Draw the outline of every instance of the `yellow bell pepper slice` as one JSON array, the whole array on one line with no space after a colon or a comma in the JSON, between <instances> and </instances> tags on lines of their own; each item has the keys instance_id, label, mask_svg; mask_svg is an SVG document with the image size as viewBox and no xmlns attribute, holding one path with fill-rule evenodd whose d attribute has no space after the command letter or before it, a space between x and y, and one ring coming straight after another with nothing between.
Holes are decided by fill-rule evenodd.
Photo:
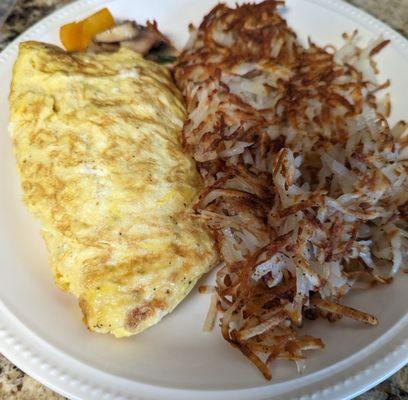
<instances>
[{"instance_id":1,"label":"yellow bell pepper slice","mask_svg":"<svg viewBox=\"0 0 408 400\"><path fill-rule=\"evenodd\" d=\"M107 8L104 8L81 21L69 23L60 28L60 39L64 47L68 51L84 51L90 43L93 37L97 34L113 27L115 24L113 17Z\"/></svg>"},{"instance_id":2,"label":"yellow bell pepper slice","mask_svg":"<svg viewBox=\"0 0 408 400\"><path fill-rule=\"evenodd\" d=\"M60 39L64 47L68 51L80 51L85 50L89 43L88 38L83 35L83 27L82 23L73 22L60 27Z\"/></svg>"}]
</instances>

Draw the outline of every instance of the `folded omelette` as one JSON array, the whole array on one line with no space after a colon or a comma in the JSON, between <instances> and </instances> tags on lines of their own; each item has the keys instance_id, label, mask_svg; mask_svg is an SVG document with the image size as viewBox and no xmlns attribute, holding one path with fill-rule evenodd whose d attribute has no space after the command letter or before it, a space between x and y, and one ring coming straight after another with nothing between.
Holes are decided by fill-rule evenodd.
<instances>
[{"instance_id":1,"label":"folded omelette","mask_svg":"<svg viewBox=\"0 0 408 400\"><path fill-rule=\"evenodd\" d=\"M88 54L82 53L69 54L54 46L31 41L22 43L14 68L10 96L10 127L26 205L41 225L56 283L63 289L77 296L88 328L93 331L113 334L118 337L135 334L156 323L183 299L201 276L213 266L217 258L212 238L202 221L193 216L191 207L203 185L193 160L181 150L181 131L186 115L181 95L173 83L169 72L163 67L147 60L130 50L122 49L115 53Z\"/></svg>"}]
</instances>

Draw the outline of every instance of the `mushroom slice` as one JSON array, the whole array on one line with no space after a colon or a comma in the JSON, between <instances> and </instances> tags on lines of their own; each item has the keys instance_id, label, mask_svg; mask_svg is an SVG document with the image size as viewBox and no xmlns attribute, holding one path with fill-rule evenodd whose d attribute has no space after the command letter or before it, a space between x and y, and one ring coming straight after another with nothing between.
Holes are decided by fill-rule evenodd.
<instances>
[{"instance_id":1,"label":"mushroom slice","mask_svg":"<svg viewBox=\"0 0 408 400\"><path fill-rule=\"evenodd\" d=\"M129 48L143 55L147 54L153 48L162 43L162 39L155 31L149 30L142 30L140 35L132 40L121 41L121 46Z\"/></svg>"},{"instance_id":2,"label":"mushroom slice","mask_svg":"<svg viewBox=\"0 0 408 400\"><path fill-rule=\"evenodd\" d=\"M94 38L94 42L108 43L112 43L126 41L134 39L139 35L141 31L138 25L131 21L126 21L98 34Z\"/></svg>"},{"instance_id":3,"label":"mushroom slice","mask_svg":"<svg viewBox=\"0 0 408 400\"><path fill-rule=\"evenodd\" d=\"M140 34L135 38L131 40L122 41L120 45L129 48L141 54L154 61L160 56L174 58L177 52L171 44L169 39L158 30L156 21L150 22L149 20L144 28L142 25Z\"/></svg>"},{"instance_id":4,"label":"mushroom slice","mask_svg":"<svg viewBox=\"0 0 408 400\"><path fill-rule=\"evenodd\" d=\"M86 50L91 53L108 52L114 52L118 50L120 46L119 47L119 43L111 43L95 42L93 39L88 46Z\"/></svg>"}]
</instances>

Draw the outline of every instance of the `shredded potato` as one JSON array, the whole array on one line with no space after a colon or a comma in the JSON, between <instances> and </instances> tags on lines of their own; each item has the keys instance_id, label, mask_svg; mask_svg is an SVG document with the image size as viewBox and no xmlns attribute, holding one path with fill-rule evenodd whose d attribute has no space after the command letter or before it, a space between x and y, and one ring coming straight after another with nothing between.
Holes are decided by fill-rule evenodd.
<instances>
[{"instance_id":1,"label":"shredded potato","mask_svg":"<svg viewBox=\"0 0 408 400\"><path fill-rule=\"evenodd\" d=\"M209 309L203 326L203 331L210 332L213 328L216 320L217 314L217 313L218 296L216 292L213 292L211 296L211 301Z\"/></svg>"},{"instance_id":2,"label":"shredded potato","mask_svg":"<svg viewBox=\"0 0 408 400\"><path fill-rule=\"evenodd\" d=\"M326 318L334 322L343 316L372 325L379 324L375 316L338 304L350 289L388 283L396 273L407 265L408 235L407 124L401 121L391 130L386 119L391 109L389 95L377 102L375 94L390 85L376 82L377 67L372 57L389 43L381 38L360 49L357 45L358 33L343 35L345 42L339 50L330 45L322 49L309 40L308 47L302 46L277 10L284 2L268 0L258 4L245 4L232 9L220 3L205 17L198 29L191 27L191 38L175 67L175 77L186 98L189 117L183 129L184 147L194 156L206 186L195 208L213 230L224 262L217 273L216 284L223 337L249 359L270 380L269 363L281 359L296 361L299 373L305 369L304 351L324 348L321 339L301 335L299 329L304 319ZM206 327L212 325L216 307L213 299Z\"/></svg>"}]
</instances>

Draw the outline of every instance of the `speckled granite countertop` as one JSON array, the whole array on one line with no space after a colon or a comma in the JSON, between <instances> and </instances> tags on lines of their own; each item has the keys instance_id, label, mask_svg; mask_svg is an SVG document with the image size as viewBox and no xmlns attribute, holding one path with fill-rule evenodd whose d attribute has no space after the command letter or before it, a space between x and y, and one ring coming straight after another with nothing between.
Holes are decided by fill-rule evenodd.
<instances>
[{"instance_id":1,"label":"speckled granite countertop","mask_svg":"<svg viewBox=\"0 0 408 400\"><path fill-rule=\"evenodd\" d=\"M0 400L55 400L63 398L48 389L18 369L0 354ZM9 42L33 24L56 9L71 2L73 0L18 0L17 4L7 19L5 24L0 30L0 51L4 48ZM385 22L404 35L408 37L408 0L346 0L354 5L363 9ZM360 396L355 400L408 400L408 365L396 374L370 391ZM2 5L5 0L0 0L0 14Z\"/></svg>"}]
</instances>

